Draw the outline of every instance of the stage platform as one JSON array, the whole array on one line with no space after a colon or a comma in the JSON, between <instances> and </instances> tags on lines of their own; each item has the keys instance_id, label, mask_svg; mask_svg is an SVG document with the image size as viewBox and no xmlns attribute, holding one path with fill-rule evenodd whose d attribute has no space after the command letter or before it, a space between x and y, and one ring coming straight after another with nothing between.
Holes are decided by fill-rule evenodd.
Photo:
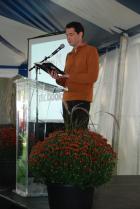
<instances>
[{"instance_id":1,"label":"stage platform","mask_svg":"<svg viewBox=\"0 0 140 209\"><path fill-rule=\"evenodd\" d=\"M95 189L94 198L93 209L140 209L140 176L114 176L110 183L105 184L107 185L102 186L99 188ZM49 209L48 201L48 197L22 197L16 194L9 188L0 187L0 208L5 209L13 209L11 208L18 209Z\"/></svg>"}]
</instances>

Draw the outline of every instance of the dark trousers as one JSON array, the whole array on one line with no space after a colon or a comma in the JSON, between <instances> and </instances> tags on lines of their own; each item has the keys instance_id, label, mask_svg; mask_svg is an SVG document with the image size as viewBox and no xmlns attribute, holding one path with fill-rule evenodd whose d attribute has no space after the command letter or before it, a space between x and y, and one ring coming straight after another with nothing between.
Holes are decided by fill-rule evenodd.
<instances>
[{"instance_id":1,"label":"dark trousers","mask_svg":"<svg viewBox=\"0 0 140 209\"><path fill-rule=\"evenodd\" d=\"M88 127L89 118L90 102L86 101L79 100L75 100L73 101L64 101L63 104L63 112L64 124L66 129L81 128L87 129Z\"/></svg>"}]
</instances>

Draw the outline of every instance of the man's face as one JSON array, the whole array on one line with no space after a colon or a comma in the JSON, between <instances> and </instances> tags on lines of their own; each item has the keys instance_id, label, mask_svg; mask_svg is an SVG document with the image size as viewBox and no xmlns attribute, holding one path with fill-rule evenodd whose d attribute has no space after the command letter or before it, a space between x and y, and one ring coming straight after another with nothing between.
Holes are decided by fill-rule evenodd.
<instances>
[{"instance_id":1,"label":"man's face","mask_svg":"<svg viewBox=\"0 0 140 209\"><path fill-rule=\"evenodd\" d=\"M78 33L76 32L74 28L66 28L66 32L67 40L70 45L74 47L78 46L82 41L82 37L83 33L82 32Z\"/></svg>"}]
</instances>

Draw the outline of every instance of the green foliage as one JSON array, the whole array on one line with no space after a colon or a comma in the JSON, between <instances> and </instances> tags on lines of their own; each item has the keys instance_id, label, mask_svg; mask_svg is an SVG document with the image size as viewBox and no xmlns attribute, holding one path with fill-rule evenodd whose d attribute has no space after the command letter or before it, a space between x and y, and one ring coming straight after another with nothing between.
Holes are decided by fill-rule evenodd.
<instances>
[{"instance_id":1,"label":"green foliage","mask_svg":"<svg viewBox=\"0 0 140 209\"><path fill-rule=\"evenodd\" d=\"M71 184L76 185L82 188L96 187L105 183L111 179L112 175L116 162L116 154L113 150L110 144L107 143L107 140L97 133L86 130L69 130L65 131L58 131L53 133L47 138L43 141L38 142L32 149L30 154L29 163L29 168L36 180L45 183L50 183Z\"/></svg>"}]
</instances>

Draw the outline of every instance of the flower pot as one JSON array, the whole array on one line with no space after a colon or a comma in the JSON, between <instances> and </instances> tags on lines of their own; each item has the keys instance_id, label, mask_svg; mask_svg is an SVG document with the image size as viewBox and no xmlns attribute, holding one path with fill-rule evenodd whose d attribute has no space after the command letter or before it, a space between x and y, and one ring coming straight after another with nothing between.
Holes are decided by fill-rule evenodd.
<instances>
[{"instance_id":1,"label":"flower pot","mask_svg":"<svg viewBox=\"0 0 140 209\"><path fill-rule=\"evenodd\" d=\"M53 184L48 184L50 185L47 185L48 193L48 197L50 209L91 209L92 207L94 190L93 188L83 189L80 188L72 185Z\"/></svg>"}]
</instances>

